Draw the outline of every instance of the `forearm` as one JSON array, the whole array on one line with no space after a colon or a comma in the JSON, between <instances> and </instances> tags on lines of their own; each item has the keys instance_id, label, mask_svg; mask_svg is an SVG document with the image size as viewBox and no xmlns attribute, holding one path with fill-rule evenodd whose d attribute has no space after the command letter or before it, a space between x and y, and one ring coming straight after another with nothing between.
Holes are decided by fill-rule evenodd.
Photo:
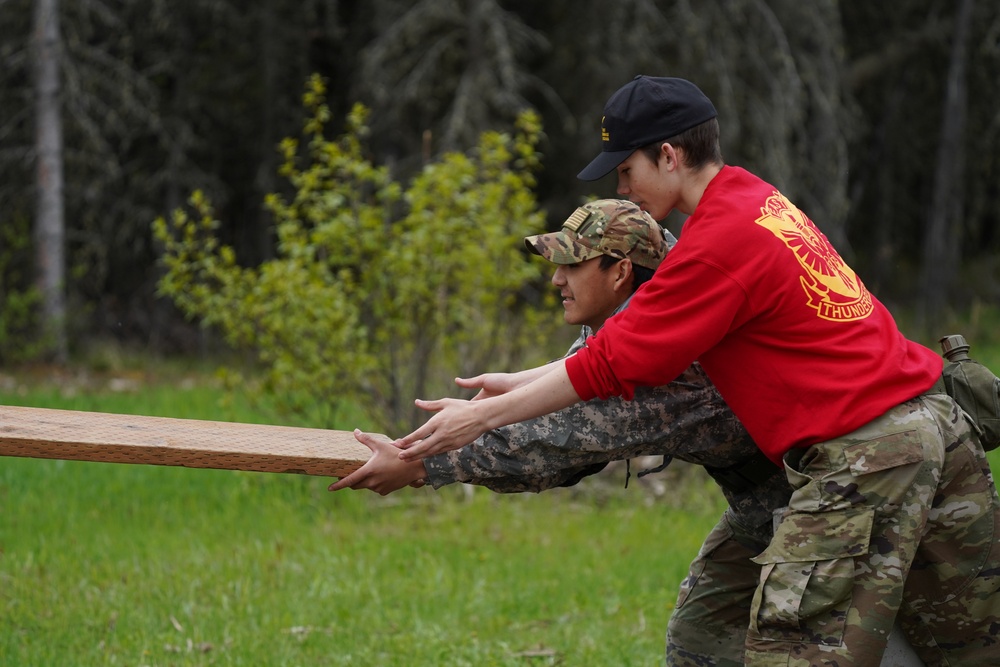
<instances>
[{"instance_id":1,"label":"forearm","mask_svg":"<svg viewBox=\"0 0 1000 667\"><path fill-rule=\"evenodd\" d=\"M523 386L537 379L553 370L553 364L559 362L552 362L533 368L524 370L510 374L514 380L517 387Z\"/></svg>"},{"instance_id":2,"label":"forearm","mask_svg":"<svg viewBox=\"0 0 1000 667\"><path fill-rule=\"evenodd\" d=\"M457 482L479 485L501 493L534 492L577 483L581 478L602 470L613 457L598 451L576 457L572 447L567 448L569 438L557 428L553 429L553 414L541 418L490 431L462 449L433 456L423 460L428 482L436 488ZM572 406L561 412L573 411L581 406Z\"/></svg>"},{"instance_id":3,"label":"forearm","mask_svg":"<svg viewBox=\"0 0 1000 667\"><path fill-rule=\"evenodd\" d=\"M612 461L647 455L675 456L686 459L702 458L704 462L724 466L756 450L703 373L695 365L669 385L653 388L639 388L633 401L616 398L579 403L554 413L490 431L466 447L424 460L430 480L436 487L456 481L494 487L511 482L519 490L540 490L561 485L584 470Z\"/></svg>"},{"instance_id":4,"label":"forearm","mask_svg":"<svg viewBox=\"0 0 1000 667\"><path fill-rule=\"evenodd\" d=\"M458 469L449 467L450 461L443 460L439 469L429 465L426 481L436 489L454 483L459 482L481 486L497 493L509 494L514 493L536 493L555 488L574 485L586 477L602 471L608 463L602 463L576 468L567 468L555 470L548 474L528 474L520 475L512 474L497 476L491 470L485 470L483 476L478 476L474 469Z\"/></svg>"},{"instance_id":5,"label":"forearm","mask_svg":"<svg viewBox=\"0 0 1000 667\"><path fill-rule=\"evenodd\" d=\"M573 388L565 369L565 360L560 360L534 370L539 371L533 380L508 393L481 402L483 406L481 417L483 425L489 430L539 417L555 412L579 402L580 398Z\"/></svg>"}]
</instances>

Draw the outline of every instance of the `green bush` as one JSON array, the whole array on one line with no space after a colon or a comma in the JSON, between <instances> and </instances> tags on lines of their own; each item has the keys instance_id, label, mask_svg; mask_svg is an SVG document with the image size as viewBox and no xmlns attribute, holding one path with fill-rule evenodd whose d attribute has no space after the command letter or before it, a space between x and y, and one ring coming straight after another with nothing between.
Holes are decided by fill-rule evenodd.
<instances>
[{"instance_id":1,"label":"green bush","mask_svg":"<svg viewBox=\"0 0 1000 667\"><path fill-rule=\"evenodd\" d=\"M22 362L34 359L46 349L46 341L39 338L38 306L41 300L37 290L30 285L29 269L30 238L28 220L15 216L11 221L0 223L0 363Z\"/></svg>"},{"instance_id":2,"label":"green bush","mask_svg":"<svg viewBox=\"0 0 1000 667\"><path fill-rule=\"evenodd\" d=\"M544 219L532 192L541 127L535 113L522 113L513 133L486 132L471 154L451 153L425 165L407 186L397 181L386 166L377 166L365 157L366 109L358 104L348 115L346 133L332 141L323 136L330 115L321 78L311 78L306 93L305 150L292 138L281 143L284 160L279 173L290 182L295 196L268 195L265 204L275 218L277 256L255 267L240 266L232 249L219 243L210 203L197 191L191 199L196 218L181 210L154 223L155 236L164 244L162 290L187 314L221 330L231 345L254 352L266 371L262 389L318 425L333 424L341 407L358 407L389 432L404 432L422 420L411 399L455 393L452 377L539 361L540 350L557 322L552 305L524 295L544 279L545 265L523 251L522 236L543 231Z\"/></svg>"}]
</instances>

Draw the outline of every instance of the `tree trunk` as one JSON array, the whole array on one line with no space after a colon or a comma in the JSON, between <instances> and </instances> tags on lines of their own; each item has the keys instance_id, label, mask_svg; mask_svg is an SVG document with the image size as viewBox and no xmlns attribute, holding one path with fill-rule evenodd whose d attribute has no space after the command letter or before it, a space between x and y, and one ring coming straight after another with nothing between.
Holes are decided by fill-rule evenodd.
<instances>
[{"instance_id":1,"label":"tree trunk","mask_svg":"<svg viewBox=\"0 0 1000 667\"><path fill-rule=\"evenodd\" d=\"M67 361L68 353L66 326L64 241L65 231L63 191L63 146L61 116L59 9L59 0L35 0L33 44L35 62L34 79L36 107L36 216L34 232L37 280L42 299L43 321L52 357L60 363Z\"/></svg>"},{"instance_id":2,"label":"tree trunk","mask_svg":"<svg viewBox=\"0 0 1000 667\"><path fill-rule=\"evenodd\" d=\"M962 237L964 209L963 187L964 139L967 111L967 79L966 64L974 0L962 0L958 7L945 92L942 128L935 164L932 200L925 233L921 285L923 290L922 311L924 325L940 321L952 286L955 282Z\"/></svg>"}]
</instances>

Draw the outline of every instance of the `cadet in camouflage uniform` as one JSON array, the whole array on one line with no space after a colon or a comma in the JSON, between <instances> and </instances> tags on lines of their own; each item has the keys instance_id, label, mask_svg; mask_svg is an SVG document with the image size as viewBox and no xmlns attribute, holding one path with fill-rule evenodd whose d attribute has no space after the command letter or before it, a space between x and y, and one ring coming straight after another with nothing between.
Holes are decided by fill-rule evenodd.
<instances>
[{"instance_id":1,"label":"cadet in camouflage uniform","mask_svg":"<svg viewBox=\"0 0 1000 667\"><path fill-rule=\"evenodd\" d=\"M759 667L828 665L840 667L877 665L896 619L926 665L997 666L1000 660L1000 503L980 440L970 432L969 417L941 389L942 357L902 335L887 308L868 289L806 214L769 183L722 160L715 106L695 85L681 78L637 76L608 99L601 122L603 151L578 177L592 181L616 170L619 194L637 202L657 220L676 210L686 215L683 237L625 311L608 320L583 349L508 392L473 402L450 399L417 402L435 416L396 443L404 460L414 460L464 446L486 430L564 408L582 400L633 395L637 386L659 386L697 358L762 451L784 465L794 493L768 548L753 560L762 566L747 633L746 664Z\"/></svg>"},{"instance_id":2,"label":"cadet in camouflage uniform","mask_svg":"<svg viewBox=\"0 0 1000 667\"><path fill-rule=\"evenodd\" d=\"M604 468L608 462L650 455L663 456L665 465L673 458L701 465L719 484L730 506L709 536L686 577L667 631L667 664L736 667L743 664L744 639L760 567L749 560L763 551L771 539L773 511L787 504L791 489L781 470L762 455L717 392L697 362L667 386L637 389L635 400L595 400L531 420L490 431L465 448L429 458L415 465L401 463L390 441L366 434L358 437L377 453L365 467L330 487L333 491L342 488L369 488L385 494L424 478L436 488L456 482L480 485L501 493L532 492L569 485ZM619 200L601 200L586 204L569 217L559 232L525 238L527 248L569 271L589 260L606 263L601 272L617 271L626 257L639 278L613 299L600 298L612 290L605 281L585 283L591 294L568 288L558 270L553 279L567 298L567 321L582 325L581 336L567 353L573 354L609 315L625 307L632 292L659 264L674 239L632 203ZM386 481L376 469L411 465L408 474ZM605 313L592 305L579 306L589 298L605 305ZM379 445L388 455L378 457Z\"/></svg>"}]
</instances>

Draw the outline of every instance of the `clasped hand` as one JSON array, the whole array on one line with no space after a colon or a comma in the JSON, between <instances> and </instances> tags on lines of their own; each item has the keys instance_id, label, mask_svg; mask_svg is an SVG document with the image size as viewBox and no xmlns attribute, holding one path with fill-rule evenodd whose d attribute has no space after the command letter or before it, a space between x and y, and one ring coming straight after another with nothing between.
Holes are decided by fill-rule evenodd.
<instances>
[{"instance_id":1,"label":"clasped hand","mask_svg":"<svg viewBox=\"0 0 1000 667\"><path fill-rule=\"evenodd\" d=\"M450 419L453 412L461 412L461 407L477 401L503 394L519 386L528 380L521 374L487 373L471 378L455 378L456 385L466 389L479 389L478 394L470 401L455 399L441 399L437 401L417 401L417 406L430 411L442 411L450 405L454 408L434 417L417 432L433 433L436 437L426 444L413 434L404 439L394 441L385 435L365 433L357 429L353 432L356 439L372 451L372 456L362 467L329 486L330 492L345 489L369 489L384 496L406 486L423 486L426 475L426 470L421 458L459 447L475 439L479 433L469 436L477 426L472 426L464 430L450 428L445 431L440 428L439 422ZM465 439L462 443L454 447L448 444ZM445 441L445 436L453 433L455 438ZM407 451L401 449L402 443L411 448Z\"/></svg>"},{"instance_id":2,"label":"clasped hand","mask_svg":"<svg viewBox=\"0 0 1000 667\"><path fill-rule=\"evenodd\" d=\"M406 486L423 487L426 471L423 461L402 461L399 456L400 451L393 443L392 439L384 435L365 433L356 429L353 434L357 440L368 447L372 452L371 458L360 468L329 486L329 491L336 491L347 488L354 489L369 489L384 496Z\"/></svg>"}]
</instances>

